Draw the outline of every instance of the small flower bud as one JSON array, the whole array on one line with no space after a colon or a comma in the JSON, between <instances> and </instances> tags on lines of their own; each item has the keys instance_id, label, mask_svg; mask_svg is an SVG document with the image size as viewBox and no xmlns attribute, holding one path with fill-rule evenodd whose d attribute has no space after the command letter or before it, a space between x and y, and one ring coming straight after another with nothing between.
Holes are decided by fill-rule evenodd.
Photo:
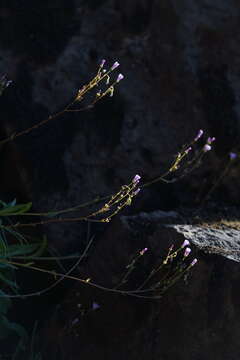
<instances>
[{"instance_id":1,"label":"small flower bud","mask_svg":"<svg viewBox=\"0 0 240 360\"><path fill-rule=\"evenodd\" d=\"M182 243L181 248L183 248L190 245L190 242L188 240L184 240L183 245Z\"/></svg>"},{"instance_id":2,"label":"small flower bud","mask_svg":"<svg viewBox=\"0 0 240 360\"><path fill-rule=\"evenodd\" d=\"M186 248L184 253L184 257L187 257L191 252L191 248L187 247Z\"/></svg>"},{"instance_id":3,"label":"small flower bud","mask_svg":"<svg viewBox=\"0 0 240 360\"><path fill-rule=\"evenodd\" d=\"M236 159L238 155L236 153L232 152L229 153L230 160L235 160Z\"/></svg>"},{"instance_id":4,"label":"small flower bud","mask_svg":"<svg viewBox=\"0 0 240 360\"><path fill-rule=\"evenodd\" d=\"M13 81L12 80L8 80L5 85L7 88Z\"/></svg>"},{"instance_id":5,"label":"small flower bud","mask_svg":"<svg viewBox=\"0 0 240 360\"><path fill-rule=\"evenodd\" d=\"M110 70L112 71L117 68L120 64L116 61L112 66Z\"/></svg>"},{"instance_id":6,"label":"small flower bud","mask_svg":"<svg viewBox=\"0 0 240 360\"><path fill-rule=\"evenodd\" d=\"M147 247L145 248L140 251L140 255L144 255L145 252L149 250L148 249Z\"/></svg>"},{"instance_id":7,"label":"small flower bud","mask_svg":"<svg viewBox=\"0 0 240 360\"><path fill-rule=\"evenodd\" d=\"M191 262L190 266L194 266L198 261L196 258Z\"/></svg>"},{"instance_id":8,"label":"small flower bud","mask_svg":"<svg viewBox=\"0 0 240 360\"><path fill-rule=\"evenodd\" d=\"M100 305L98 303L94 302L92 304L92 310L96 310L100 308Z\"/></svg>"},{"instance_id":9,"label":"small flower bud","mask_svg":"<svg viewBox=\"0 0 240 360\"><path fill-rule=\"evenodd\" d=\"M135 196L140 192L140 188L139 188L132 194Z\"/></svg>"},{"instance_id":10,"label":"small flower bud","mask_svg":"<svg viewBox=\"0 0 240 360\"><path fill-rule=\"evenodd\" d=\"M214 137L210 138L212 137L208 137L207 142L207 144L212 144L212 142L213 142L217 139Z\"/></svg>"},{"instance_id":11,"label":"small flower bud","mask_svg":"<svg viewBox=\"0 0 240 360\"><path fill-rule=\"evenodd\" d=\"M75 318L72 322L72 324L73 326L77 324L79 322L79 318Z\"/></svg>"},{"instance_id":12,"label":"small flower bud","mask_svg":"<svg viewBox=\"0 0 240 360\"><path fill-rule=\"evenodd\" d=\"M212 148L209 144L205 144L203 148L203 151L206 152L210 151Z\"/></svg>"},{"instance_id":13,"label":"small flower bud","mask_svg":"<svg viewBox=\"0 0 240 360\"><path fill-rule=\"evenodd\" d=\"M138 184L141 178L141 176L137 174L137 176L136 174L132 181L133 183Z\"/></svg>"},{"instance_id":14,"label":"small flower bud","mask_svg":"<svg viewBox=\"0 0 240 360\"><path fill-rule=\"evenodd\" d=\"M186 149L185 152L187 155L192 149L192 147L190 147Z\"/></svg>"},{"instance_id":15,"label":"small flower bud","mask_svg":"<svg viewBox=\"0 0 240 360\"><path fill-rule=\"evenodd\" d=\"M121 73L118 75L116 82L117 82L117 83L121 81L124 77Z\"/></svg>"},{"instance_id":16,"label":"small flower bud","mask_svg":"<svg viewBox=\"0 0 240 360\"><path fill-rule=\"evenodd\" d=\"M107 60L103 59L102 60L100 64L101 69L104 65L106 61Z\"/></svg>"},{"instance_id":17,"label":"small flower bud","mask_svg":"<svg viewBox=\"0 0 240 360\"><path fill-rule=\"evenodd\" d=\"M174 247L174 245L172 244L169 249L169 253L172 252L172 251Z\"/></svg>"},{"instance_id":18,"label":"small flower bud","mask_svg":"<svg viewBox=\"0 0 240 360\"><path fill-rule=\"evenodd\" d=\"M204 130L200 129L197 135L194 139L194 141L198 141L200 139L203 134L203 131Z\"/></svg>"}]
</instances>

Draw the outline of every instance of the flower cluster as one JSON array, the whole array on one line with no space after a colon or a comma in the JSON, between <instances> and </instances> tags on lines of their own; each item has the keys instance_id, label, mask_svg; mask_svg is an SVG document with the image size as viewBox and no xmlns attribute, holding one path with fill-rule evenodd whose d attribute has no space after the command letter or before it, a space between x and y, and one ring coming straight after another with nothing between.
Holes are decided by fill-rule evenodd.
<instances>
[{"instance_id":1,"label":"flower cluster","mask_svg":"<svg viewBox=\"0 0 240 360\"><path fill-rule=\"evenodd\" d=\"M205 153L211 150L212 148L212 143L217 139L214 137L208 137L208 138L205 145L203 146L202 151ZM203 136L204 132L201 128L198 132L197 136L194 138L194 142L196 142Z\"/></svg>"},{"instance_id":2,"label":"flower cluster","mask_svg":"<svg viewBox=\"0 0 240 360\"><path fill-rule=\"evenodd\" d=\"M211 144L216 140L215 137L208 137L206 144L203 146L203 152L207 152L211 150L212 148Z\"/></svg>"},{"instance_id":3,"label":"flower cluster","mask_svg":"<svg viewBox=\"0 0 240 360\"><path fill-rule=\"evenodd\" d=\"M190 243L188 240L184 240L183 244L181 245L181 249L184 249L184 253L183 255L184 259L189 256L191 252ZM190 266L194 266L197 262L198 261L195 257L190 264Z\"/></svg>"},{"instance_id":4,"label":"flower cluster","mask_svg":"<svg viewBox=\"0 0 240 360\"><path fill-rule=\"evenodd\" d=\"M101 83L102 84L105 80L105 85L106 83L107 87L105 90L99 89L96 94L95 98L91 104L91 106L92 106L106 95L113 96L115 85L119 83L124 77L124 75L120 73L118 75L116 79L110 85L110 74L120 66L119 62L115 61L112 66L108 70L104 68L106 61L105 59L102 59L100 63L98 71L96 75L88 84L83 86L78 92L74 102L77 101L77 102L81 101L86 94L88 92L97 86Z\"/></svg>"},{"instance_id":5,"label":"flower cluster","mask_svg":"<svg viewBox=\"0 0 240 360\"><path fill-rule=\"evenodd\" d=\"M117 215L125 206L131 205L133 198L140 192L140 188L138 187L139 181L140 183L141 176L137 174L128 185L123 185L120 190L120 191L115 194L111 196L110 200L106 203L100 209L93 213L92 213L84 218L85 220L99 222L109 222L113 216ZM104 215L107 213L107 216Z\"/></svg>"},{"instance_id":6,"label":"flower cluster","mask_svg":"<svg viewBox=\"0 0 240 360\"><path fill-rule=\"evenodd\" d=\"M201 128L191 143L185 146L184 147L182 151L177 154L173 163L170 167L168 171L162 176L153 181L154 182L160 180L167 182L174 182L179 179L188 174L197 167L199 166L201 158L206 152L210 151L212 147L211 144L215 141L215 137L208 137L206 144L203 147L201 151L196 151L196 152L191 160L188 160L184 165L183 161L185 158L192 150L193 145L203 136L204 132ZM181 166L183 169L182 174L175 178L169 179L166 178L169 174L175 172L180 169Z\"/></svg>"}]
</instances>

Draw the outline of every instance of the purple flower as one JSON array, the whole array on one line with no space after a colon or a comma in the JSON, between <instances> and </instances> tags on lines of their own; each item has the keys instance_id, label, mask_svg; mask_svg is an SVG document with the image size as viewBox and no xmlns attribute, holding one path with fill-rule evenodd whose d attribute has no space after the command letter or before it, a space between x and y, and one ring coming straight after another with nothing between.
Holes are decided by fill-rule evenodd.
<instances>
[{"instance_id":1,"label":"purple flower","mask_svg":"<svg viewBox=\"0 0 240 360\"><path fill-rule=\"evenodd\" d=\"M79 322L79 318L75 318L72 322L72 325L74 325L78 323Z\"/></svg>"},{"instance_id":2,"label":"purple flower","mask_svg":"<svg viewBox=\"0 0 240 360\"><path fill-rule=\"evenodd\" d=\"M140 192L140 188L139 188L132 194L135 196Z\"/></svg>"},{"instance_id":3,"label":"purple flower","mask_svg":"<svg viewBox=\"0 0 240 360\"><path fill-rule=\"evenodd\" d=\"M186 248L184 253L184 257L187 257L191 252L191 248L187 247Z\"/></svg>"},{"instance_id":4,"label":"purple flower","mask_svg":"<svg viewBox=\"0 0 240 360\"><path fill-rule=\"evenodd\" d=\"M103 67L106 61L107 60L103 59L102 60L100 64L100 67Z\"/></svg>"},{"instance_id":5,"label":"purple flower","mask_svg":"<svg viewBox=\"0 0 240 360\"><path fill-rule=\"evenodd\" d=\"M113 65L112 64L111 71L112 71L117 68L120 64L116 61Z\"/></svg>"},{"instance_id":6,"label":"purple flower","mask_svg":"<svg viewBox=\"0 0 240 360\"><path fill-rule=\"evenodd\" d=\"M236 159L238 155L236 153L232 152L229 153L230 160L235 160Z\"/></svg>"},{"instance_id":7,"label":"purple flower","mask_svg":"<svg viewBox=\"0 0 240 360\"><path fill-rule=\"evenodd\" d=\"M182 243L181 248L183 248L190 245L190 242L188 240L184 240L183 245Z\"/></svg>"},{"instance_id":8,"label":"purple flower","mask_svg":"<svg viewBox=\"0 0 240 360\"><path fill-rule=\"evenodd\" d=\"M123 74L120 73L117 78L116 82L118 83L119 82L124 78Z\"/></svg>"},{"instance_id":9,"label":"purple flower","mask_svg":"<svg viewBox=\"0 0 240 360\"><path fill-rule=\"evenodd\" d=\"M138 184L141 178L141 176L137 174L136 174L132 181L133 183Z\"/></svg>"},{"instance_id":10,"label":"purple flower","mask_svg":"<svg viewBox=\"0 0 240 360\"><path fill-rule=\"evenodd\" d=\"M203 148L203 151L206 152L210 151L212 148L209 144L205 144Z\"/></svg>"},{"instance_id":11,"label":"purple flower","mask_svg":"<svg viewBox=\"0 0 240 360\"><path fill-rule=\"evenodd\" d=\"M96 310L100 308L100 305L98 303L94 302L92 304L92 310Z\"/></svg>"},{"instance_id":12,"label":"purple flower","mask_svg":"<svg viewBox=\"0 0 240 360\"><path fill-rule=\"evenodd\" d=\"M194 266L198 261L196 258L191 262L190 266Z\"/></svg>"},{"instance_id":13,"label":"purple flower","mask_svg":"<svg viewBox=\"0 0 240 360\"><path fill-rule=\"evenodd\" d=\"M144 255L145 252L148 251L148 248L146 247L140 251L140 255Z\"/></svg>"},{"instance_id":14,"label":"purple flower","mask_svg":"<svg viewBox=\"0 0 240 360\"><path fill-rule=\"evenodd\" d=\"M200 139L203 134L203 131L204 130L200 129L197 135L194 139L194 141L198 141Z\"/></svg>"},{"instance_id":15,"label":"purple flower","mask_svg":"<svg viewBox=\"0 0 240 360\"><path fill-rule=\"evenodd\" d=\"M192 147L190 147L186 149L185 152L187 155L192 149Z\"/></svg>"},{"instance_id":16,"label":"purple flower","mask_svg":"<svg viewBox=\"0 0 240 360\"><path fill-rule=\"evenodd\" d=\"M217 139L214 137L210 138L212 137L208 137L207 142L207 144L212 144L212 142L213 142Z\"/></svg>"}]
</instances>

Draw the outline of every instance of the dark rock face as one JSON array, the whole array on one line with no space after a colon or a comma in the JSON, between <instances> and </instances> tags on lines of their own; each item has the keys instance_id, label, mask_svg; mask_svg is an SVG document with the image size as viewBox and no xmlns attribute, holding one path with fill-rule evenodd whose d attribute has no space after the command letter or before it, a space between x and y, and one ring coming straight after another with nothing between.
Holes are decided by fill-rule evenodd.
<instances>
[{"instance_id":1,"label":"dark rock face","mask_svg":"<svg viewBox=\"0 0 240 360\"><path fill-rule=\"evenodd\" d=\"M163 173L181 147L194 137L200 128L206 129L206 134L217 137L216 145L202 167L183 181L170 185L159 183L144 189L130 211L176 210L180 206L193 206L198 203L214 182L222 168L222 160L226 153L239 147L239 62L238 58L240 37L238 30L240 5L238 1L182 0L91 0L45 1L2 1L0 9L0 73L7 73L14 82L0 98L1 117L0 132L1 138L35 124L62 108L73 99L75 92L95 74L97 65L102 58L107 58L110 65L117 59L121 64L121 71L125 76L113 97L98 104L92 111L68 114L5 146L1 166L1 197L8 201L17 196L18 201L32 200L36 211L63 209L115 191L138 172L146 182ZM147 266L174 241L182 241L184 236L190 236L202 261L191 273L188 283L177 286L159 302L154 303L147 301L118 297L81 288L73 289L66 299L73 299L52 321L52 328L48 332L49 348L57 359L56 339L61 341L60 352L70 359L86 358L111 359L221 359L239 359L239 295L238 230L221 229L222 233L214 230L213 238L209 234L212 230L193 225L187 227L177 219L161 220L160 212L123 218L114 223L101 239L81 273L87 276L91 273L96 282L111 286L119 275L132 252L149 245L153 254ZM60 251L66 248L81 249L96 229L77 223L73 225L51 226L45 229L49 240ZM218 201L240 204L239 167L235 166L212 195ZM76 311L79 300L74 297L79 291L87 309L95 300L101 304L100 310L81 318L81 329L70 325L79 315ZM210 255L206 253L212 245L212 238L217 249ZM145 270L144 266L138 274L141 278Z\"/></svg>"},{"instance_id":2,"label":"dark rock face","mask_svg":"<svg viewBox=\"0 0 240 360\"><path fill-rule=\"evenodd\" d=\"M126 288L133 290L152 268L159 257L166 253L170 244L179 245L186 238L190 239L192 249L199 262L191 271L186 279L182 280L158 300L147 300L100 291L90 287L77 285L60 305L48 328L46 339L48 343L47 354L62 354L63 358L82 359L93 358L97 355L99 359L188 359L238 359L240 354L239 335L239 308L240 294L238 289L239 277L239 242L240 234L239 230L225 226L224 239L220 229L203 225L182 225L182 217L172 212L156 211L152 213L142 213L134 216L122 217L111 225L109 229L95 246L87 265L81 267L80 273L83 278L91 277L93 281L104 286L111 287L115 284L132 254L146 246L150 248L142 264L136 267L137 275L131 285L127 284ZM100 308L91 311L93 302L99 303Z\"/></svg>"},{"instance_id":3,"label":"dark rock face","mask_svg":"<svg viewBox=\"0 0 240 360\"><path fill-rule=\"evenodd\" d=\"M215 149L201 169L183 183L169 186L167 197L164 184L155 185L146 195L140 206L149 206L150 198L156 200L148 209L170 209L181 204L190 204L198 198L200 174L205 182L204 189L209 189L213 180L213 171L220 171L221 157L238 143L239 132L238 107L237 103L239 90L237 57L239 40L236 31L238 20L238 5L233 1L228 2L184 1L180 4L176 1L123 1L120 5L116 0L103 1L51 1L46 4L28 4L18 1L4 4L0 9L2 39L0 68L2 72L8 72L14 83L1 100L1 109L4 114L3 131L10 133L31 126L69 102L79 87L93 75L100 58L107 57L110 65L116 59L122 63L121 71L125 74L125 79L119 87L113 100L106 100L89 113L69 114L21 139L17 143L28 162L27 172L29 184L32 189L30 195L37 209L47 209L67 206L90 199L97 194L110 193L136 173L141 173L145 180L153 179L164 171L182 145L194 137L199 128L205 128L208 134L217 136ZM225 192L216 193L218 199L234 201L239 194L239 187L236 183L239 172L235 172L223 184Z\"/></svg>"}]
</instances>

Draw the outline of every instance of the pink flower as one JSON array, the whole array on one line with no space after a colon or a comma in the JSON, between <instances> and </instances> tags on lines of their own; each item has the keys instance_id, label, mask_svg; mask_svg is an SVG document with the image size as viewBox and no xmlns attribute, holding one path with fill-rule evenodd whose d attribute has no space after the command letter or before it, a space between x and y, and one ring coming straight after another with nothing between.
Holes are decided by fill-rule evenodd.
<instances>
[{"instance_id":1,"label":"pink flower","mask_svg":"<svg viewBox=\"0 0 240 360\"><path fill-rule=\"evenodd\" d=\"M118 83L119 82L124 78L123 74L120 73L117 78L116 82Z\"/></svg>"},{"instance_id":2,"label":"pink flower","mask_svg":"<svg viewBox=\"0 0 240 360\"><path fill-rule=\"evenodd\" d=\"M194 139L194 141L198 141L199 139L203 134L203 130L201 129L200 129L197 135Z\"/></svg>"},{"instance_id":3,"label":"pink flower","mask_svg":"<svg viewBox=\"0 0 240 360\"><path fill-rule=\"evenodd\" d=\"M132 181L133 183L138 184L141 178L141 176L137 174L137 176L136 174Z\"/></svg>"},{"instance_id":4,"label":"pink flower","mask_svg":"<svg viewBox=\"0 0 240 360\"><path fill-rule=\"evenodd\" d=\"M135 196L140 192L140 188L139 188L132 194Z\"/></svg>"},{"instance_id":5,"label":"pink flower","mask_svg":"<svg viewBox=\"0 0 240 360\"><path fill-rule=\"evenodd\" d=\"M140 251L140 255L144 255L145 252L149 250L148 249L147 247L145 248L144 249Z\"/></svg>"},{"instance_id":6,"label":"pink flower","mask_svg":"<svg viewBox=\"0 0 240 360\"><path fill-rule=\"evenodd\" d=\"M186 248L184 253L184 257L187 257L191 252L191 248L187 247Z\"/></svg>"},{"instance_id":7,"label":"pink flower","mask_svg":"<svg viewBox=\"0 0 240 360\"><path fill-rule=\"evenodd\" d=\"M103 67L106 61L107 60L103 59L102 60L100 64L100 67Z\"/></svg>"},{"instance_id":8,"label":"pink flower","mask_svg":"<svg viewBox=\"0 0 240 360\"><path fill-rule=\"evenodd\" d=\"M112 71L117 68L120 64L116 61L113 65L112 64L111 71Z\"/></svg>"},{"instance_id":9,"label":"pink flower","mask_svg":"<svg viewBox=\"0 0 240 360\"><path fill-rule=\"evenodd\" d=\"M205 144L203 148L203 151L206 152L210 151L212 148L209 144Z\"/></svg>"},{"instance_id":10,"label":"pink flower","mask_svg":"<svg viewBox=\"0 0 240 360\"><path fill-rule=\"evenodd\" d=\"M190 266L194 266L198 261L196 258L191 262Z\"/></svg>"},{"instance_id":11,"label":"pink flower","mask_svg":"<svg viewBox=\"0 0 240 360\"><path fill-rule=\"evenodd\" d=\"M186 149L185 152L187 155L192 149L192 147L190 147Z\"/></svg>"},{"instance_id":12,"label":"pink flower","mask_svg":"<svg viewBox=\"0 0 240 360\"><path fill-rule=\"evenodd\" d=\"M212 137L208 137L207 142L207 144L212 144L212 142L213 142L217 139L214 137L210 138Z\"/></svg>"},{"instance_id":13,"label":"pink flower","mask_svg":"<svg viewBox=\"0 0 240 360\"><path fill-rule=\"evenodd\" d=\"M184 240L183 245L182 243L181 248L183 248L190 245L190 242L188 240Z\"/></svg>"},{"instance_id":14,"label":"pink flower","mask_svg":"<svg viewBox=\"0 0 240 360\"><path fill-rule=\"evenodd\" d=\"M100 308L100 305L98 303L94 302L92 304L92 310L96 310Z\"/></svg>"},{"instance_id":15,"label":"pink flower","mask_svg":"<svg viewBox=\"0 0 240 360\"><path fill-rule=\"evenodd\" d=\"M236 153L232 152L229 153L230 160L235 160L236 159L238 155Z\"/></svg>"}]
</instances>

